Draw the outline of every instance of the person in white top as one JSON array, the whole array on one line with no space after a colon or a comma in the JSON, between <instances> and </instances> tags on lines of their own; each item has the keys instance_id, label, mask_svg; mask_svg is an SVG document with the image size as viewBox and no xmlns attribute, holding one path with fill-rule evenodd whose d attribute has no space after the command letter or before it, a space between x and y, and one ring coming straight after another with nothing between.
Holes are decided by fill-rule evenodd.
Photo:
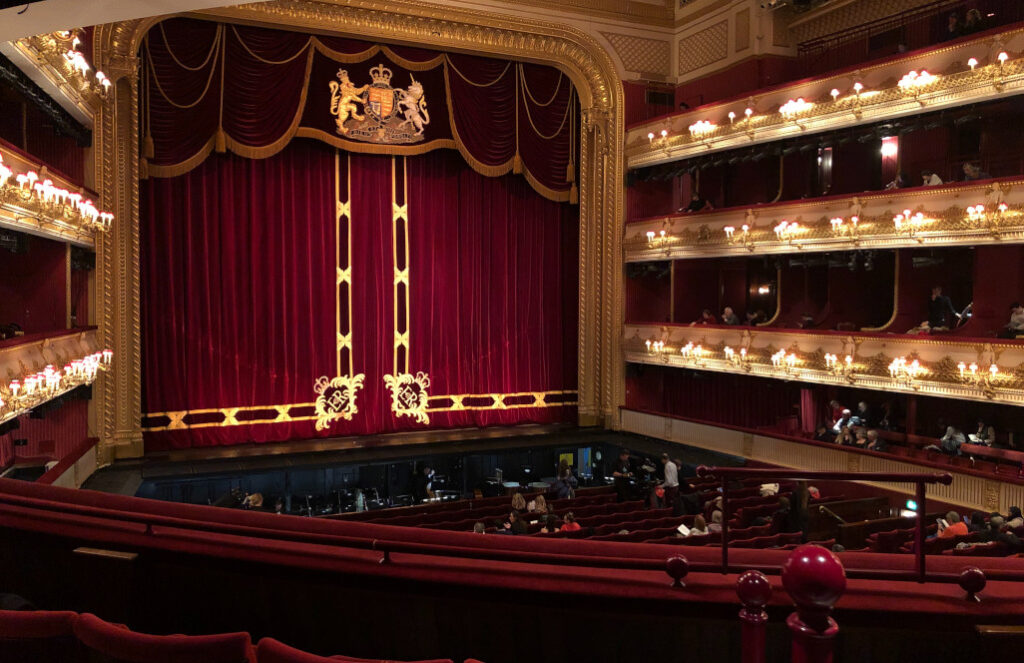
<instances>
[{"instance_id":1,"label":"person in white top","mask_svg":"<svg viewBox=\"0 0 1024 663\"><path fill-rule=\"evenodd\" d=\"M943 181L937 174L930 170L922 171L923 186L935 186L942 185Z\"/></svg>"},{"instance_id":2,"label":"person in white top","mask_svg":"<svg viewBox=\"0 0 1024 663\"><path fill-rule=\"evenodd\" d=\"M667 453L663 453L661 459L664 466L664 481L661 486L664 490L664 498L666 506L675 507L679 492L678 469L675 463L669 457Z\"/></svg>"},{"instance_id":3,"label":"person in white top","mask_svg":"<svg viewBox=\"0 0 1024 663\"><path fill-rule=\"evenodd\" d=\"M1024 306L1015 301L1011 306L1010 318L1006 328L1006 332L1004 337L1014 338L1019 334L1024 334Z\"/></svg>"}]
</instances>

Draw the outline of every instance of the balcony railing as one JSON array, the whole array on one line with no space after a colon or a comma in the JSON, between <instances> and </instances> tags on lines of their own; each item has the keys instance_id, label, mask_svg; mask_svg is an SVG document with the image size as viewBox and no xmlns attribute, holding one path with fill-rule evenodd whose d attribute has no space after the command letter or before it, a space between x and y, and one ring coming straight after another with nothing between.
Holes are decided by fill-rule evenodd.
<instances>
[{"instance_id":1,"label":"balcony railing","mask_svg":"<svg viewBox=\"0 0 1024 663\"><path fill-rule=\"evenodd\" d=\"M1024 345L1012 342L955 340L944 338L883 334L781 330L767 327L702 326L626 323L623 328L623 358L628 362L765 377L786 380L1007 404L1024 405Z\"/></svg>"},{"instance_id":2,"label":"balcony railing","mask_svg":"<svg viewBox=\"0 0 1024 663\"><path fill-rule=\"evenodd\" d=\"M1024 27L990 35L848 71L758 91L753 95L707 105L696 109L651 120L629 128L626 138L627 167L638 168L761 143L979 102L1024 91L1024 60L1019 55L1024 49ZM915 77L913 85L907 76L927 71L932 77Z\"/></svg>"},{"instance_id":3,"label":"balcony railing","mask_svg":"<svg viewBox=\"0 0 1024 663\"><path fill-rule=\"evenodd\" d=\"M947 184L942 186L895 189L849 196L834 196L780 203L730 208L695 214L657 217L626 224L624 242L627 262L705 257L928 246L976 245L992 242L1019 242L1024 240L1024 180L1017 177L993 180Z\"/></svg>"}]
</instances>

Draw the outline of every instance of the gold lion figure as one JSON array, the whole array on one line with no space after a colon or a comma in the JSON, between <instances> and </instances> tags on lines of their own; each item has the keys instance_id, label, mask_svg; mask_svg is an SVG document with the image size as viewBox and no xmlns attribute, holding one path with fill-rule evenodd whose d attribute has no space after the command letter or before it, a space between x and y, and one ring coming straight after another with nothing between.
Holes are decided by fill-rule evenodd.
<instances>
[{"instance_id":1,"label":"gold lion figure","mask_svg":"<svg viewBox=\"0 0 1024 663\"><path fill-rule=\"evenodd\" d=\"M337 116L336 123L338 131L343 134L348 134L348 128L343 125L350 117L362 121L366 117L360 113L356 103L365 104L361 96L370 86L356 87L350 80L346 70L340 69L337 74L340 83L333 81L329 83L331 94L331 114Z\"/></svg>"}]
</instances>

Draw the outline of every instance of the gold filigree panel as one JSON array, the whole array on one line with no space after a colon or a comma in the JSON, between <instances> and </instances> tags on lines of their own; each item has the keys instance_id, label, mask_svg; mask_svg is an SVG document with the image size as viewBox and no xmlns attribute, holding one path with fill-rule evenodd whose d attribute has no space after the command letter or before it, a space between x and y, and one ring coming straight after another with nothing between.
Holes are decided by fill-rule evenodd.
<instances>
[{"instance_id":1,"label":"gold filigree panel","mask_svg":"<svg viewBox=\"0 0 1024 663\"><path fill-rule=\"evenodd\" d=\"M669 41L642 37L626 34L603 32L601 34L612 46L626 70L646 75L669 76L671 72L671 45Z\"/></svg>"},{"instance_id":2,"label":"gold filigree panel","mask_svg":"<svg viewBox=\"0 0 1024 663\"><path fill-rule=\"evenodd\" d=\"M728 21L724 20L716 24L680 39L677 46L678 74L681 76L724 59L728 56Z\"/></svg>"}]
</instances>

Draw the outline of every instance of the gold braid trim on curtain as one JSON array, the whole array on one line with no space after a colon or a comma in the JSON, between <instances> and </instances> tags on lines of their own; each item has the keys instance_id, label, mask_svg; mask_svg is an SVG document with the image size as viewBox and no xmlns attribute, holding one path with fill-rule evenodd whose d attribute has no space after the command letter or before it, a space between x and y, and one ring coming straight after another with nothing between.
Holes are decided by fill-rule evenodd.
<instances>
[{"instance_id":1,"label":"gold braid trim on curtain","mask_svg":"<svg viewBox=\"0 0 1024 663\"><path fill-rule=\"evenodd\" d=\"M484 176L497 177L513 172L524 175L531 187L547 199L557 202L578 202L575 184L567 191L557 191L544 185L523 165L518 152L518 139L514 156L503 163L494 165L485 164L473 156L459 135L452 109L449 67L467 83L476 87L489 87L498 83L513 66L511 60L493 81L483 84L470 80L443 53L425 62L415 62L402 57L386 46L375 45L364 51L352 54L342 53L329 48L319 38L311 37L297 53L283 60L269 60L258 55L244 42L236 27L231 26L235 36L248 54L264 64L277 65L286 64L306 53L305 82L292 123L279 139L264 146L251 146L235 140L219 126L216 134L192 156L179 163L167 165L146 164L146 176L166 178L185 174L200 165L211 153L229 151L245 158L256 159L268 158L283 150L294 137L311 138L351 152L401 156L417 155L444 148L457 150L472 169ZM319 129L299 126L305 108L314 53L319 53L338 63L356 63L365 61L380 53L410 71L424 71L442 65L452 139L437 139L418 145L381 145L351 141ZM563 73L551 98L542 104L536 100L518 73L522 65L517 65L516 124L518 134L518 104L521 96L541 107L552 104L562 86ZM162 97L175 108L187 109L199 104L209 91L218 66L214 65L201 96L189 105L181 105L168 97L153 71L152 78ZM223 78L226 31L221 25L203 65L209 65L216 51L221 56L220 70ZM534 123L527 103L526 114L535 134L546 140L554 139L562 132L571 110L576 105L572 96L558 130L548 137L541 133ZM171 53L172 59L186 70L197 71L203 67L192 69L182 63ZM574 179L573 155L567 170L572 171L570 182ZM147 57L152 61L147 39L144 43ZM223 116L223 82L219 114Z\"/></svg>"},{"instance_id":2,"label":"gold braid trim on curtain","mask_svg":"<svg viewBox=\"0 0 1024 663\"><path fill-rule=\"evenodd\" d=\"M456 148L471 167L477 172L485 176L494 177L504 175L511 171L513 166L513 158L501 164L493 165L485 164L476 159L470 152L461 139L455 122L451 100L449 65L447 61L444 70L445 89L448 100L448 118Z\"/></svg>"},{"instance_id":3,"label":"gold braid trim on curtain","mask_svg":"<svg viewBox=\"0 0 1024 663\"><path fill-rule=\"evenodd\" d=\"M150 71L152 79L161 95L169 104L176 108L184 110L192 108L199 104L206 96L209 91L214 75L218 68L216 65L210 67L210 74L203 90L197 99L188 104L180 104L171 99L164 90L155 71L152 67L153 58L150 51L149 41L147 38L144 42L146 53L150 63ZM214 51L221 52L223 48L223 31L219 30L211 48L211 55ZM209 62L209 56L206 61Z\"/></svg>"},{"instance_id":4,"label":"gold braid trim on curtain","mask_svg":"<svg viewBox=\"0 0 1024 663\"><path fill-rule=\"evenodd\" d=\"M300 57L310 45L314 38L310 36L295 54L285 59L277 61L266 59L255 53L245 42L241 35L238 31L236 26L232 25L232 30L239 43L250 56L262 63L272 65L279 65L286 64Z\"/></svg>"},{"instance_id":5,"label":"gold braid trim on curtain","mask_svg":"<svg viewBox=\"0 0 1024 663\"><path fill-rule=\"evenodd\" d=\"M191 67L183 63L174 53L169 44L164 27L163 22L157 24L160 30L163 42L166 50L172 59L179 67L188 71L198 71L206 67L212 58L223 35L224 25L219 25L216 30L214 40L206 57L201 64L195 67Z\"/></svg>"},{"instance_id":6,"label":"gold braid trim on curtain","mask_svg":"<svg viewBox=\"0 0 1024 663\"><path fill-rule=\"evenodd\" d=\"M445 62L461 79L470 85L476 87L490 87L496 84L505 76L512 64L512 62L508 61L504 70L491 82L483 84L472 81L460 71L458 69L451 60L452 59L446 57Z\"/></svg>"},{"instance_id":7,"label":"gold braid trim on curtain","mask_svg":"<svg viewBox=\"0 0 1024 663\"><path fill-rule=\"evenodd\" d=\"M564 75L560 70L558 81L550 99L546 102L542 103L536 100L530 91L526 82L525 76L522 75L523 71L522 63L518 65L521 74L520 78L522 87L527 97L538 107L545 107L554 102L560 90Z\"/></svg>"}]
</instances>

